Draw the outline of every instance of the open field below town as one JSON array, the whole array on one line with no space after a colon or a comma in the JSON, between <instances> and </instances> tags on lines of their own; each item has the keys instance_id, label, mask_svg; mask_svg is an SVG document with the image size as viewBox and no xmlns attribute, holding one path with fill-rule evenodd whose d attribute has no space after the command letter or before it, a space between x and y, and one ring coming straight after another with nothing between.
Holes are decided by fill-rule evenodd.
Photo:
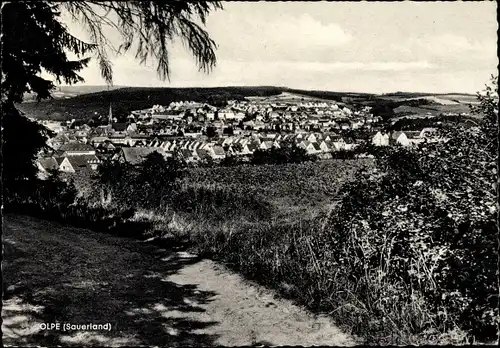
<instances>
[{"instance_id":1,"label":"open field below town","mask_svg":"<svg viewBox=\"0 0 500 348\"><path fill-rule=\"evenodd\" d=\"M210 188L216 187L243 194L262 198L276 208L276 218L282 218L294 220L300 218L311 218L319 213L329 211L337 200L336 193L343 184L352 179L356 171L371 165L374 160L366 159L345 160L335 159L315 162L308 162L296 164L270 165L245 165L230 167L198 168L191 169L183 182L187 186L205 187Z\"/></svg>"}]
</instances>

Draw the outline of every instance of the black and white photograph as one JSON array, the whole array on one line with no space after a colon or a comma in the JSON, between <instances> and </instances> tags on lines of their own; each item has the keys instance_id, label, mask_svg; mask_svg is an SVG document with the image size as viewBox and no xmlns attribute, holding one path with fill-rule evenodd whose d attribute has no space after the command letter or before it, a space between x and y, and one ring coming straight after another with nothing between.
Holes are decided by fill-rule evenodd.
<instances>
[{"instance_id":1,"label":"black and white photograph","mask_svg":"<svg viewBox=\"0 0 500 348\"><path fill-rule=\"evenodd\" d=\"M161 1L36 0L1 2L2 314L2 347L140 346L145 347L435 345L495 345L499 343L499 166L497 1L362 1Z\"/></svg>"}]
</instances>

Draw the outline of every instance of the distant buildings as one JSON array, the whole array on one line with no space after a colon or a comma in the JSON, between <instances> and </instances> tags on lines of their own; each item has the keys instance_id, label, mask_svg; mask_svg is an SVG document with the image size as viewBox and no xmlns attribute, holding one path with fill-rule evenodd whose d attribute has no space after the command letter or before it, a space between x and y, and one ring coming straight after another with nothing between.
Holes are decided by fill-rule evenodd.
<instances>
[{"instance_id":1,"label":"distant buildings","mask_svg":"<svg viewBox=\"0 0 500 348\"><path fill-rule=\"evenodd\" d=\"M330 158L332 153L337 151L350 150L367 141L377 146L388 146L393 145L410 146L432 138L433 129L425 129L420 132L400 132L385 133L380 126L381 119L372 115L369 106L354 110L341 103L331 102L318 102L297 100L291 101L281 100L270 102L256 98L245 101L228 101L227 106L219 108L208 104L190 101L174 102L167 106L155 105L148 109L132 111L125 121L119 122L113 117L111 105L105 124L86 124L72 120L66 124L56 122L44 122L47 127L56 131L56 135L47 144L53 149L52 153L41 157L37 162L41 177L46 177L51 169L69 173L89 173L95 170L104 159L112 159L137 165L149 154L156 151L167 158L176 153L188 163L210 160L217 162L228 156L250 157L255 151L279 148L285 142L293 142L310 153L325 159ZM353 132L366 135L359 139L352 138Z\"/></svg>"}]
</instances>

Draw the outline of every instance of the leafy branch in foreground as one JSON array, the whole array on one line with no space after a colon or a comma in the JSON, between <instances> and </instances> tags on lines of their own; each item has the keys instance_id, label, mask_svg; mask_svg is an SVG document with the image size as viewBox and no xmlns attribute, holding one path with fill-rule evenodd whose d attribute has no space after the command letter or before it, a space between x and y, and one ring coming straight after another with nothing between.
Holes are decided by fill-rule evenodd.
<instances>
[{"instance_id":1,"label":"leafy branch in foreground","mask_svg":"<svg viewBox=\"0 0 500 348\"><path fill-rule=\"evenodd\" d=\"M9 121L4 122L3 151L6 177L18 180L32 179L36 170L33 161L46 139L43 126L24 120L13 104L22 102L25 93L34 93L38 101L51 97L51 93L55 86L53 81L44 77L44 73L52 76L57 83L73 84L85 81L78 73L89 64L91 53L96 55L103 78L111 85L113 71L108 52L111 48L116 54L127 52L135 43L137 47L136 57L144 64L150 58L158 62L157 72L162 79L170 77L169 52L171 42L178 37L186 44L195 57L200 69L209 72L216 62L215 51L216 45L203 28L209 11L223 8L218 1L200 1L194 2L174 1L166 2L154 0L150 1L87 1L56 2L42 1L13 1L2 4L1 42L2 78L1 84L2 114ZM91 42L86 42L72 35L63 20L63 10L87 29ZM117 50L108 38L107 28L117 30L121 36L122 42ZM17 135L23 130L24 139L20 147ZM75 54L76 60L69 59L67 54Z\"/></svg>"},{"instance_id":2,"label":"leafy branch in foreground","mask_svg":"<svg viewBox=\"0 0 500 348\"><path fill-rule=\"evenodd\" d=\"M200 26L206 24L206 17L211 10L222 9L221 3L217 1L184 2L180 1L165 2L161 1L111 1L107 2L93 1L75 1L62 4L74 20L83 23L90 34L91 40L97 44L97 56L99 60L102 75L108 83L112 83L112 69L108 58L107 49L111 48L117 54L129 51L135 42L137 47L135 57L139 59L141 64L146 63L150 57L157 61L157 72L161 79L168 79L171 73L169 65L169 45L178 36L193 54L200 69L208 73L215 66L216 60L215 51L216 45L207 32ZM106 26L118 31L122 38L122 42L117 48L109 42L104 32ZM201 25L197 24L198 19Z\"/></svg>"}]
</instances>

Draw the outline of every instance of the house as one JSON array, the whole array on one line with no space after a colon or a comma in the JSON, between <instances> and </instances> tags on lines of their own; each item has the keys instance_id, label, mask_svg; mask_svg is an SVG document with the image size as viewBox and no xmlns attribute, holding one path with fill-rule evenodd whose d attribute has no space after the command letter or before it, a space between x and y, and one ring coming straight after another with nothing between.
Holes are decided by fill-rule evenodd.
<instances>
[{"instance_id":1,"label":"house","mask_svg":"<svg viewBox=\"0 0 500 348\"><path fill-rule=\"evenodd\" d=\"M62 157L67 156L91 155L93 155L97 154L96 153L95 148L90 145L76 142L70 142L60 146L58 150L62 153Z\"/></svg>"},{"instance_id":2,"label":"house","mask_svg":"<svg viewBox=\"0 0 500 348\"><path fill-rule=\"evenodd\" d=\"M120 151L115 157L118 161L123 162L129 163L133 165L139 164L150 154L157 152L165 156L167 156L164 149L159 147L123 147Z\"/></svg>"},{"instance_id":3,"label":"house","mask_svg":"<svg viewBox=\"0 0 500 348\"><path fill-rule=\"evenodd\" d=\"M223 109L218 111L218 115L219 119L226 120L236 119L235 118L235 114L231 110Z\"/></svg>"},{"instance_id":4,"label":"house","mask_svg":"<svg viewBox=\"0 0 500 348\"><path fill-rule=\"evenodd\" d=\"M193 138L197 138L201 136L202 136L202 135L201 131L188 131L184 132L184 134L185 137Z\"/></svg>"},{"instance_id":5,"label":"house","mask_svg":"<svg viewBox=\"0 0 500 348\"><path fill-rule=\"evenodd\" d=\"M43 121L42 122L42 126L43 125L48 129L54 132L55 133L59 133L63 131L63 127L61 123L62 122L56 121L45 120Z\"/></svg>"},{"instance_id":6,"label":"house","mask_svg":"<svg viewBox=\"0 0 500 348\"><path fill-rule=\"evenodd\" d=\"M103 144L107 141L109 141L109 138L105 136L97 136L90 139L90 144L95 147L97 147Z\"/></svg>"},{"instance_id":7,"label":"house","mask_svg":"<svg viewBox=\"0 0 500 348\"><path fill-rule=\"evenodd\" d=\"M420 132L419 137L422 138L427 138L433 136L437 131L437 129L436 128L428 127L427 128L423 128Z\"/></svg>"},{"instance_id":8,"label":"house","mask_svg":"<svg viewBox=\"0 0 500 348\"><path fill-rule=\"evenodd\" d=\"M149 142L148 145L150 147L160 147L166 150L168 150L170 147L172 143L173 142L166 140L167 141L154 140L156 141Z\"/></svg>"},{"instance_id":9,"label":"house","mask_svg":"<svg viewBox=\"0 0 500 348\"><path fill-rule=\"evenodd\" d=\"M254 129L257 130L261 130L265 128L266 124L264 122L260 121L256 121L254 124Z\"/></svg>"},{"instance_id":10,"label":"house","mask_svg":"<svg viewBox=\"0 0 500 348\"><path fill-rule=\"evenodd\" d=\"M191 150L195 150L199 148L203 145L203 142L199 141L196 141L191 144L193 145L190 145L189 149Z\"/></svg>"},{"instance_id":11,"label":"house","mask_svg":"<svg viewBox=\"0 0 500 348\"><path fill-rule=\"evenodd\" d=\"M146 146L153 147L163 147L164 142L157 138L152 139L154 140L149 140L146 144Z\"/></svg>"},{"instance_id":12,"label":"house","mask_svg":"<svg viewBox=\"0 0 500 348\"><path fill-rule=\"evenodd\" d=\"M224 138L221 145L224 146L232 144L235 140L235 138L233 137L228 137Z\"/></svg>"},{"instance_id":13,"label":"house","mask_svg":"<svg viewBox=\"0 0 500 348\"><path fill-rule=\"evenodd\" d=\"M107 133L110 133L112 129L110 125L101 125L94 128L93 132L97 135L101 136L105 136L109 134Z\"/></svg>"},{"instance_id":14,"label":"house","mask_svg":"<svg viewBox=\"0 0 500 348\"><path fill-rule=\"evenodd\" d=\"M389 134L378 131L372 138L371 140L372 142L375 146L388 146L389 144Z\"/></svg>"},{"instance_id":15,"label":"house","mask_svg":"<svg viewBox=\"0 0 500 348\"><path fill-rule=\"evenodd\" d=\"M310 134L306 136L305 139L306 140L312 143L317 142L317 136L314 134Z\"/></svg>"},{"instance_id":16,"label":"house","mask_svg":"<svg viewBox=\"0 0 500 348\"><path fill-rule=\"evenodd\" d=\"M310 145L307 150L308 154L317 154L321 152L321 150L320 146L317 142L316 142L309 143L313 145L313 150L310 150Z\"/></svg>"},{"instance_id":17,"label":"house","mask_svg":"<svg viewBox=\"0 0 500 348\"><path fill-rule=\"evenodd\" d=\"M273 141L265 140L267 141L262 141L260 145L259 144L259 149L265 150L269 150L269 149L273 148L274 143Z\"/></svg>"},{"instance_id":18,"label":"house","mask_svg":"<svg viewBox=\"0 0 500 348\"><path fill-rule=\"evenodd\" d=\"M101 149L105 150L106 151L111 152L115 150L116 148L111 142L107 142L102 145L101 144Z\"/></svg>"},{"instance_id":19,"label":"house","mask_svg":"<svg viewBox=\"0 0 500 348\"><path fill-rule=\"evenodd\" d=\"M325 134L323 138L324 141L330 141L333 139L331 138L338 135L334 133L330 134Z\"/></svg>"},{"instance_id":20,"label":"house","mask_svg":"<svg viewBox=\"0 0 500 348\"><path fill-rule=\"evenodd\" d=\"M234 119L238 121L242 121L245 117L245 114L241 112L237 112L234 117Z\"/></svg>"},{"instance_id":21,"label":"house","mask_svg":"<svg viewBox=\"0 0 500 348\"><path fill-rule=\"evenodd\" d=\"M360 119L361 120L351 120L350 123L352 129L357 129L361 127L364 123L364 120Z\"/></svg>"},{"instance_id":22,"label":"house","mask_svg":"<svg viewBox=\"0 0 500 348\"><path fill-rule=\"evenodd\" d=\"M252 135L250 138L250 142L255 143L257 146L260 145L261 141L262 141L261 137L260 137L256 135Z\"/></svg>"},{"instance_id":23,"label":"house","mask_svg":"<svg viewBox=\"0 0 500 348\"><path fill-rule=\"evenodd\" d=\"M331 147L329 146L328 145L326 141L324 140L320 142L319 146L322 152L327 152L331 151Z\"/></svg>"},{"instance_id":24,"label":"house","mask_svg":"<svg viewBox=\"0 0 500 348\"><path fill-rule=\"evenodd\" d=\"M127 130L128 124L124 122L119 122L121 123L116 122L118 123L112 123L112 128L115 133L125 133Z\"/></svg>"},{"instance_id":25,"label":"house","mask_svg":"<svg viewBox=\"0 0 500 348\"><path fill-rule=\"evenodd\" d=\"M415 145L424 142L425 139L420 137L420 131L405 131L405 133L411 145Z\"/></svg>"},{"instance_id":26,"label":"house","mask_svg":"<svg viewBox=\"0 0 500 348\"><path fill-rule=\"evenodd\" d=\"M347 130L351 128L351 123L346 121L340 121L342 122L338 122L338 124L342 130Z\"/></svg>"},{"instance_id":27,"label":"house","mask_svg":"<svg viewBox=\"0 0 500 348\"><path fill-rule=\"evenodd\" d=\"M310 142L306 140L305 140L301 142L300 143L298 146L304 149L305 149L308 154L315 154L321 151L321 150L318 144L314 142Z\"/></svg>"},{"instance_id":28,"label":"house","mask_svg":"<svg viewBox=\"0 0 500 348\"><path fill-rule=\"evenodd\" d=\"M108 137L110 141L114 144L119 144L123 145L127 144L127 139L125 134L110 134Z\"/></svg>"},{"instance_id":29,"label":"house","mask_svg":"<svg viewBox=\"0 0 500 348\"><path fill-rule=\"evenodd\" d=\"M132 133L137 131L137 125L136 123L132 123L127 126L126 131L128 133Z\"/></svg>"},{"instance_id":30,"label":"house","mask_svg":"<svg viewBox=\"0 0 500 348\"><path fill-rule=\"evenodd\" d=\"M223 159L225 156L225 152L223 148L219 145L216 145L212 146L208 149L210 156L214 159Z\"/></svg>"},{"instance_id":31,"label":"house","mask_svg":"<svg viewBox=\"0 0 500 348\"><path fill-rule=\"evenodd\" d=\"M60 157L61 161L59 164L59 170L64 172L75 173L75 170L69 161L67 157Z\"/></svg>"},{"instance_id":32,"label":"house","mask_svg":"<svg viewBox=\"0 0 500 348\"><path fill-rule=\"evenodd\" d=\"M346 150L346 144L345 140L341 137L337 136L332 136L331 139L331 144L334 146L331 146L331 149L335 151Z\"/></svg>"},{"instance_id":33,"label":"house","mask_svg":"<svg viewBox=\"0 0 500 348\"><path fill-rule=\"evenodd\" d=\"M89 175L93 171L97 170L98 165L102 162L94 155L77 155L71 156L63 157L61 162L59 165L59 170L69 173L74 173L78 174Z\"/></svg>"},{"instance_id":34,"label":"house","mask_svg":"<svg viewBox=\"0 0 500 348\"><path fill-rule=\"evenodd\" d=\"M70 138L65 134L61 132L62 133L59 133L54 137L48 140L47 143L50 146L55 149L57 149L64 144L68 143L70 142Z\"/></svg>"},{"instance_id":35,"label":"house","mask_svg":"<svg viewBox=\"0 0 500 348\"><path fill-rule=\"evenodd\" d=\"M125 138L126 144L130 146L137 146L140 141L143 144L145 144L149 138L149 136L145 135L134 134Z\"/></svg>"},{"instance_id":36,"label":"house","mask_svg":"<svg viewBox=\"0 0 500 348\"><path fill-rule=\"evenodd\" d=\"M252 154L257 150L259 145L255 143L248 143L246 144L245 144L241 152L241 155L248 155Z\"/></svg>"},{"instance_id":37,"label":"house","mask_svg":"<svg viewBox=\"0 0 500 348\"><path fill-rule=\"evenodd\" d=\"M390 143L393 144L398 144L404 146L409 146L410 144L410 142L408 138L404 132L400 131L396 131L392 133L390 137Z\"/></svg>"},{"instance_id":38,"label":"house","mask_svg":"<svg viewBox=\"0 0 500 348\"><path fill-rule=\"evenodd\" d=\"M37 175L40 179L44 180L48 177L51 170L58 170L59 168L59 164L55 158L53 157L44 157L46 158L41 158L36 161L36 165L37 165L39 171Z\"/></svg>"}]
</instances>

